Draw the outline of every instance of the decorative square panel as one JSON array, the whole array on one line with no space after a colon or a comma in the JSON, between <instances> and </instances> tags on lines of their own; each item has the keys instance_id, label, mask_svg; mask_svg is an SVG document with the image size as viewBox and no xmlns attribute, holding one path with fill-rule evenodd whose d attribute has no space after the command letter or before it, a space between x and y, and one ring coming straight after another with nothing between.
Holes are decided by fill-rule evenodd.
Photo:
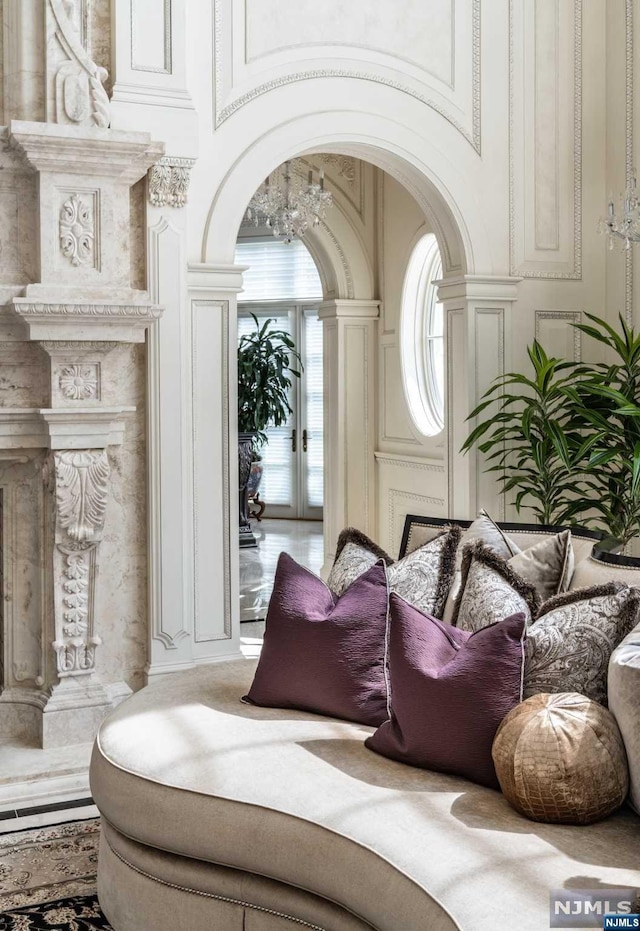
<instances>
[{"instance_id":1,"label":"decorative square panel","mask_svg":"<svg viewBox=\"0 0 640 931\"><path fill-rule=\"evenodd\" d=\"M100 191L96 191L60 189L60 202L58 216L58 237L59 257L74 267L87 267L100 270L99 204Z\"/></svg>"},{"instance_id":2,"label":"decorative square panel","mask_svg":"<svg viewBox=\"0 0 640 931\"><path fill-rule=\"evenodd\" d=\"M69 363L61 365L56 368L54 379L54 387L61 398L68 402L83 402L100 400L101 394L101 376L99 363Z\"/></svg>"}]
</instances>

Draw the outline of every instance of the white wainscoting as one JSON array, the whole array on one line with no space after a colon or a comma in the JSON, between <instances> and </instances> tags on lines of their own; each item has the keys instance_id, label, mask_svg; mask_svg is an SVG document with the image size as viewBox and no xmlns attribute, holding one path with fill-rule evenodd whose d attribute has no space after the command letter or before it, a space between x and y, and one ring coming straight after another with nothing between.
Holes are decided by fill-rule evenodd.
<instances>
[{"instance_id":1,"label":"white wainscoting","mask_svg":"<svg viewBox=\"0 0 640 931\"><path fill-rule=\"evenodd\" d=\"M376 451L375 455L377 474L379 508L378 543L394 557L398 555L406 514L436 517L447 517L447 487L445 461Z\"/></svg>"}]
</instances>

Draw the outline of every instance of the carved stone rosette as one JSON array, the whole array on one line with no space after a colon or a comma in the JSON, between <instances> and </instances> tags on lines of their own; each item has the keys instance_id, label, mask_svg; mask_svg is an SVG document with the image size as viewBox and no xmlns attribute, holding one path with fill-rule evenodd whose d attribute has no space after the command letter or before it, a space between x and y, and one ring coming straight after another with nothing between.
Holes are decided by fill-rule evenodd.
<instances>
[{"instance_id":1,"label":"carved stone rosette","mask_svg":"<svg viewBox=\"0 0 640 931\"><path fill-rule=\"evenodd\" d=\"M166 156L150 168L148 175L148 189L149 203L154 206L184 207L186 203L191 170L195 163L193 159Z\"/></svg>"},{"instance_id":2,"label":"carved stone rosette","mask_svg":"<svg viewBox=\"0 0 640 931\"><path fill-rule=\"evenodd\" d=\"M54 561L55 587L55 626L56 638L53 645L57 660L57 671L60 678L78 675L86 675L94 672L96 647L102 642L94 631L94 593L98 562L98 551L104 528L110 471L106 449L96 450L64 450L53 454L56 508Z\"/></svg>"}]
</instances>

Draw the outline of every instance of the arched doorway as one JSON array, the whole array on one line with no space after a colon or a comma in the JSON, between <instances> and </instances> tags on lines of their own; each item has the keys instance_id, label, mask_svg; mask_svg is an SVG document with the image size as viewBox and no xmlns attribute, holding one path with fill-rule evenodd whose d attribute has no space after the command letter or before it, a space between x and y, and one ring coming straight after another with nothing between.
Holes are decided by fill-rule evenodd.
<instances>
[{"instance_id":1,"label":"arched doorway","mask_svg":"<svg viewBox=\"0 0 640 931\"><path fill-rule=\"evenodd\" d=\"M229 544L236 514L237 460L234 425L235 337L237 300L242 286L242 269L233 264L236 238L247 203L265 176L284 160L316 153L356 157L384 170L404 188L419 205L438 242L443 264L443 281L439 287L445 305L448 381L445 402L447 445L444 467L449 489L448 513L466 517L474 508L477 488L473 459L455 457L473 397L503 368L506 312L516 295L514 280L494 275L494 232L487 227L466 166L478 155L446 124L444 135L453 142L445 152L403 120L364 111L345 111L326 102L321 112L306 112L267 129L253 125L250 104L239 113L233 139L243 141L212 158L191 200L197 202L189 221L193 228L191 254L198 252L198 260L189 263L187 280L190 358L187 393L191 431L187 459L191 489L191 546L187 553L192 577L187 608L193 615L194 641L183 648L187 657L203 663L238 651L237 549ZM362 251L356 232L347 224L337 245L327 237L317 247L324 255L325 277L335 295L330 312L338 347L357 344L361 367L358 382L371 385L375 376L375 343L371 340L378 315L375 283L366 262L352 261ZM327 497L334 502L334 515L328 539L350 520L353 512L366 513L366 504L375 493L377 463L374 455L377 424L365 390L349 408L350 423L357 425L363 439L352 442L351 448L364 450L357 467L364 480L353 480L353 458L336 472L333 488L327 487ZM345 404L344 379L336 378L344 361L326 379L339 389L335 404ZM337 420L336 446L350 438L349 428ZM475 355L483 356L479 378L475 369ZM350 502L346 489L356 490ZM339 361L339 352L329 356Z\"/></svg>"}]
</instances>

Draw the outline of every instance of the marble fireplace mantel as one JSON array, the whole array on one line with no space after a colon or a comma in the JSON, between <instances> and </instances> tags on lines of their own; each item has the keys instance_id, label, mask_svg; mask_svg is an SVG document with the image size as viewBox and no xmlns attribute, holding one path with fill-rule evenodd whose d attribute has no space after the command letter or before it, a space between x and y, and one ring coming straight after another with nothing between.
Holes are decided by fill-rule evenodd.
<instances>
[{"instance_id":1,"label":"marble fireplace mantel","mask_svg":"<svg viewBox=\"0 0 640 931\"><path fill-rule=\"evenodd\" d=\"M100 556L110 508L120 495L127 459L116 454L135 409L119 392L117 347L141 342L162 312L145 291L131 287L130 189L163 154L163 146L144 133L114 131L101 126L13 121L0 134L0 161L25 206L23 224L32 223L33 238L23 237L25 254L15 264L15 284L6 275L0 293L0 333L4 353L28 353L41 385L38 405L0 406L0 498L4 581L1 650L0 737L15 737L45 748L91 741L102 717L131 691L125 681L101 681L95 659L112 627L99 615L98 602ZM27 263L30 267L27 280L19 280Z\"/></svg>"}]
</instances>

